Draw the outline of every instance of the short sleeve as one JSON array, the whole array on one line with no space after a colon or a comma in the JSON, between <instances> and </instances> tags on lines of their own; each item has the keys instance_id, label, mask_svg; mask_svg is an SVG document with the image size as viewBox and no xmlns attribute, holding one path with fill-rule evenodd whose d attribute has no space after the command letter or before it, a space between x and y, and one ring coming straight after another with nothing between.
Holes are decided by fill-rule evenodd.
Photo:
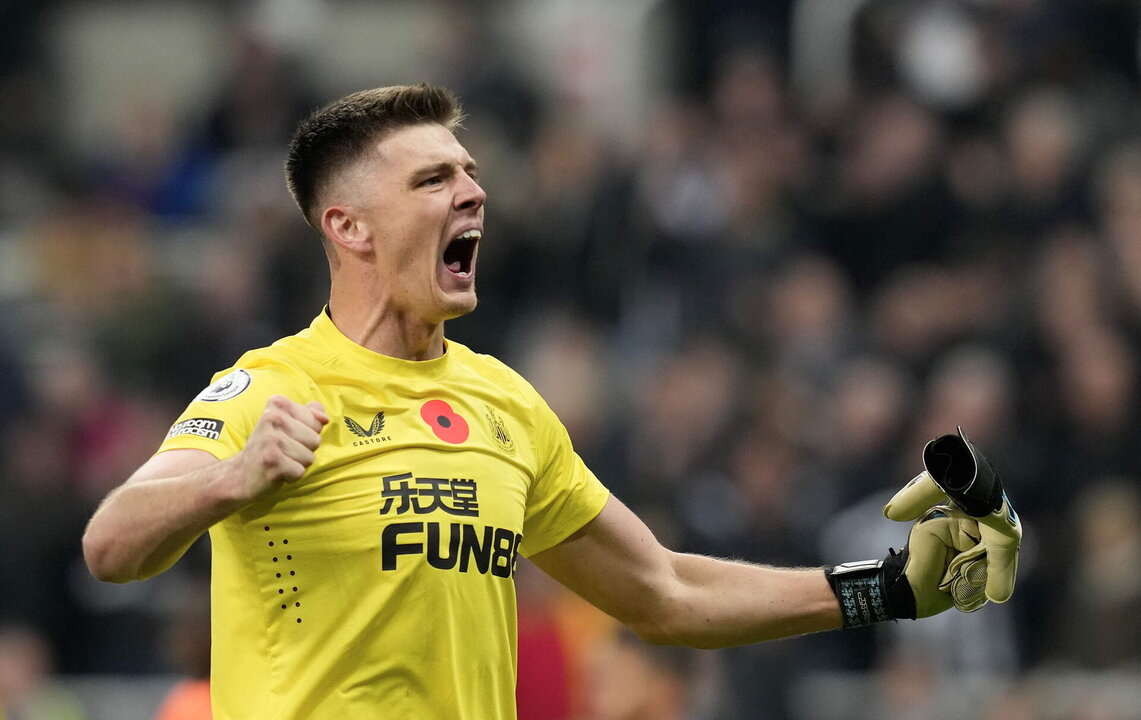
<instances>
[{"instance_id":1,"label":"short sleeve","mask_svg":"<svg viewBox=\"0 0 1141 720\"><path fill-rule=\"evenodd\" d=\"M206 451L220 460L228 459L242 449L271 396L278 394L292 398L296 386L284 372L275 368L247 368L239 366L215 374L210 385L195 397L169 430L157 452L178 449L196 449Z\"/></svg>"},{"instance_id":2,"label":"short sleeve","mask_svg":"<svg viewBox=\"0 0 1141 720\"><path fill-rule=\"evenodd\" d=\"M535 444L538 466L536 477L529 492L524 523L523 540L520 551L526 558L557 545L596 517L601 511L609 496L609 492L574 451L568 432L545 402L536 393L535 427Z\"/></svg>"}]
</instances>

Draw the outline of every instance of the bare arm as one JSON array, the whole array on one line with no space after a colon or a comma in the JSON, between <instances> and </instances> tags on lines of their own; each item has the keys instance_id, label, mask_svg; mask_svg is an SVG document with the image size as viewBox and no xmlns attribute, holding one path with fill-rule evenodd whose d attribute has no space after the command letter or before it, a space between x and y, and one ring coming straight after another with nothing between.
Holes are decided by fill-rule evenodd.
<instances>
[{"instance_id":1,"label":"bare arm","mask_svg":"<svg viewBox=\"0 0 1141 720\"><path fill-rule=\"evenodd\" d=\"M781 569L673 552L660 545L646 526L616 498L611 497L598 517L566 541L530 559L544 571L651 642L709 648L730 646L842 627L839 604L821 569Z\"/></svg>"},{"instance_id":2,"label":"bare arm","mask_svg":"<svg viewBox=\"0 0 1141 720\"><path fill-rule=\"evenodd\" d=\"M152 457L121 486L110 493L90 520L83 539L84 556L91 573L100 580L122 583L158 575L173 565L208 527L283 484L300 478L312 462L320 441L319 430L329 420L317 402L302 406L279 396L270 398L243 451L222 462L202 450L175 449Z\"/></svg>"}]
</instances>

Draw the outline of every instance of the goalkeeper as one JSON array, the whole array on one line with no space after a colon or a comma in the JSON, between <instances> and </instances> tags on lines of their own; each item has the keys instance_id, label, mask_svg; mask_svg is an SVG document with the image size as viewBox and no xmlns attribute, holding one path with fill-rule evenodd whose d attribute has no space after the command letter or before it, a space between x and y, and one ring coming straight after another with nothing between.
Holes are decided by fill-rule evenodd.
<instances>
[{"instance_id":1,"label":"goalkeeper","mask_svg":"<svg viewBox=\"0 0 1141 720\"><path fill-rule=\"evenodd\" d=\"M422 85L365 90L335 101L306 120L295 134L286 167L288 184L307 222L319 233L329 260L332 294L309 328L264 348L249 351L190 403L154 456L104 500L83 537L85 558L94 576L114 583L144 579L169 569L201 534L210 532L212 557L212 706L216 720L313 720L377 717L509 720L515 716L516 608L513 575L519 554L652 642L711 648L942 612L955 604L966 610L1010 596L1017 557L1017 526L997 476L962 435L943 437L924 453L926 472L889 506L888 515L914 522L907 547L880 560L821 569L781 569L671 552L597 479L574 452L566 430L531 386L504 364L445 338L444 322L474 310L478 249L483 241L485 192L478 182L478 165L453 134L462 116L457 99L446 89Z\"/></svg>"}]
</instances>

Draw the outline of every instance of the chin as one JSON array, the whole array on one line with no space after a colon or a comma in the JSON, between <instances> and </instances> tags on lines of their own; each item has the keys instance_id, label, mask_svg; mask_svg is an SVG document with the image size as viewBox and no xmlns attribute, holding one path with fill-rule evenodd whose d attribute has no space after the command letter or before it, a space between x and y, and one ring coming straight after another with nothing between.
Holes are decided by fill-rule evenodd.
<instances>
[{"instance_id":1,"label":"chin","mask_svg":"<svg viewBox=\"0 0 1141 720\"><path fill-rule=\"evenodd\" d=\"M444 320L450 320L463 316L470 313L476 309L478 302L474 291L459 297L453 296L449 296L446 301L443 308Z\"/></svg>"}]
</instances>

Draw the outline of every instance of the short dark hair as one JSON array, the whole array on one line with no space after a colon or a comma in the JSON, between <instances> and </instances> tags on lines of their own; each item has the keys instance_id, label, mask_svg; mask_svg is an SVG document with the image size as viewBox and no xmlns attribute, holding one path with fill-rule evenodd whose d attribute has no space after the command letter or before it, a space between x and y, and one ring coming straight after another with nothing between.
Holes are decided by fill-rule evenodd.
<instances>
[{"instance_id":1,"label":"short dark hair","mask_svg":"<svg viewBox=\"0 0 1141 720\"><path fill-rule=\"evenodd\" d=\"M286 182L291 194L310 225L319 231L320 219L313 216L320 194L333 176L347 165L357 160L387 133L397 128L424 123L438 123L454 133L464 118L458 97L447 88L422 83L417 85L392 86L358 91L335 101L314 112L299 124L290 142L285 166Z\"/></svg>"}]
</instances>

